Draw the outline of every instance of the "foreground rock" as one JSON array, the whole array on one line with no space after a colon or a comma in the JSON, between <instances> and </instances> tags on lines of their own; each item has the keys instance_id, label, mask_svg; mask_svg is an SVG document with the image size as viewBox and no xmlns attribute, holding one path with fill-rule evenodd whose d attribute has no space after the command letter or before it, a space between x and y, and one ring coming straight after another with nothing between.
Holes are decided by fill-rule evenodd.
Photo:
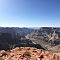
<instances>
[{"instance_id":1,"label":"foreground rock","mask_svg":"<svg viewBox=\"0 0 60 60\"><path fill-rule=\"evenodd\" d=\"M16 48L8 52L4 51L1 51L0 53L1 57L2 57L6 60L60 60L60 56L55 54L50 51L47 51L40 49L28 47L16 47Z\"/></svg>"}]
</instances>

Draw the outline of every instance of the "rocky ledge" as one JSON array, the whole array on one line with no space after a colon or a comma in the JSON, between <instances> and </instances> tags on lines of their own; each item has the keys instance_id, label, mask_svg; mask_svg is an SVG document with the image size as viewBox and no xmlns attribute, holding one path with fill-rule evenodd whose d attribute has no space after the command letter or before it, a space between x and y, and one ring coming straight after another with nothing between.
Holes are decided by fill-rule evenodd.
<instances>
[{"instance_id":1,"label":"rocky ledge","mask_svg":"<svg viewBox=\"0 0 60 60\"><path fill-rule=\"evenodd\" d=\"M60 56L59 55L54 53L50 51L46 51L44 50L31 47L15 47L17 48L10 50L6 51L2 50L4 51L0 51L0 57L1 57L5 60L60 60Z\"/></svg>"}]
</instances>

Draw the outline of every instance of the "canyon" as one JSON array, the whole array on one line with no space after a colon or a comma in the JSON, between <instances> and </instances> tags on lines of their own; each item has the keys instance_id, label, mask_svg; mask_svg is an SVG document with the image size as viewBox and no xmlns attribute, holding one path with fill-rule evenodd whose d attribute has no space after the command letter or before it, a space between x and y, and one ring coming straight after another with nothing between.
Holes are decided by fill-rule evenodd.
<instances>
[{"instance_id":1,"label":"canyon","mask_svg":"<svg viewBox=\"0 0 60 60\"><path fill-rule=\"evenodd\" d=\"M6 28L2 27L0 27L0 59L7 60L60 60L60 28L54 27L40 27L40 29L36 29L26 28L18 28L14 27L8 28L4 27Z\"/></svg>"}]
</instances>

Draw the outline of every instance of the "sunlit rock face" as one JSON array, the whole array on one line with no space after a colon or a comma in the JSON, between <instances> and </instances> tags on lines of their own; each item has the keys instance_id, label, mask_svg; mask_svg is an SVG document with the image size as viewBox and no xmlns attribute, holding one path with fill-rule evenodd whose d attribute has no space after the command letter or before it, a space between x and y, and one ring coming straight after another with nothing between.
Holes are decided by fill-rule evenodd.
<instances>
[{"instance_id":1,"label":"sunlit rock face","mask_svg":"<svg viewBox=\"0 0 60 60\"><path fill-rule=\"evenodd\" d=\"M50 50L55 50L56 51L60 50L59 45L60 47L60 28L48 27L41 27L40 29L36 30L33 32L27 35L26 38L31 40L32 42L36 44L40 44L43 48Z\"/></svg>"},{"instance_id":2,"label":"sunlit rock face","mask_svg":"<svg viewBox=\"0 0 60 60\"><path fill-rule=\"evenodd\" d=\"M47 51L40 49L29 47L16 47L16 48L9 51L0 51L0 57L1 57L6 60L60 60L60 54L56 54L50 51Z\"/></svg>"}]
</instances>

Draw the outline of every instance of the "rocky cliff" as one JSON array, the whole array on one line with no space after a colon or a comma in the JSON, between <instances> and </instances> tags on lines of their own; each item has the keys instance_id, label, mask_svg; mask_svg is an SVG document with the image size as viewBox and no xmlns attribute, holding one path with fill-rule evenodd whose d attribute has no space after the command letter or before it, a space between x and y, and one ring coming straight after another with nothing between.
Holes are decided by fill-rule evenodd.
<instances>
[{"instance_id":1,"label":"rocky cliff","mask_svg":"<svg viewBox=\"0 0 60 60\"><path fill-rule=\"evenodd\" d=\"M0 50L3 50L4 49L4 50L7 50L7 49L14 48L15 46L20 45L21 46L22 44L33 43L31 41L25 38L25 35L29 34L29 33L31 33L32 31L35 31L33 29L28 29L28 28L18 28L18 27L11 27L10 29L9 27L0 27ZM23 43L21 44L21 43ZM20 44L21 44L21 45Z\"/></svg>"},{"instance_id":2,"label":"rocky cliff","mask_svg":"<svg viewBox=\"0 0 60 60\"><path fill-rule=\"evenodd\" d=\"M27 35L26 38L31 40L33 43L38 44L39 44L46 49L51 50L55 49L53 50L58 51L59 50L60 52L60 28L47 27L42 27L38 30L35 30L35 31Z\"/></svg>"}]
</instances>

